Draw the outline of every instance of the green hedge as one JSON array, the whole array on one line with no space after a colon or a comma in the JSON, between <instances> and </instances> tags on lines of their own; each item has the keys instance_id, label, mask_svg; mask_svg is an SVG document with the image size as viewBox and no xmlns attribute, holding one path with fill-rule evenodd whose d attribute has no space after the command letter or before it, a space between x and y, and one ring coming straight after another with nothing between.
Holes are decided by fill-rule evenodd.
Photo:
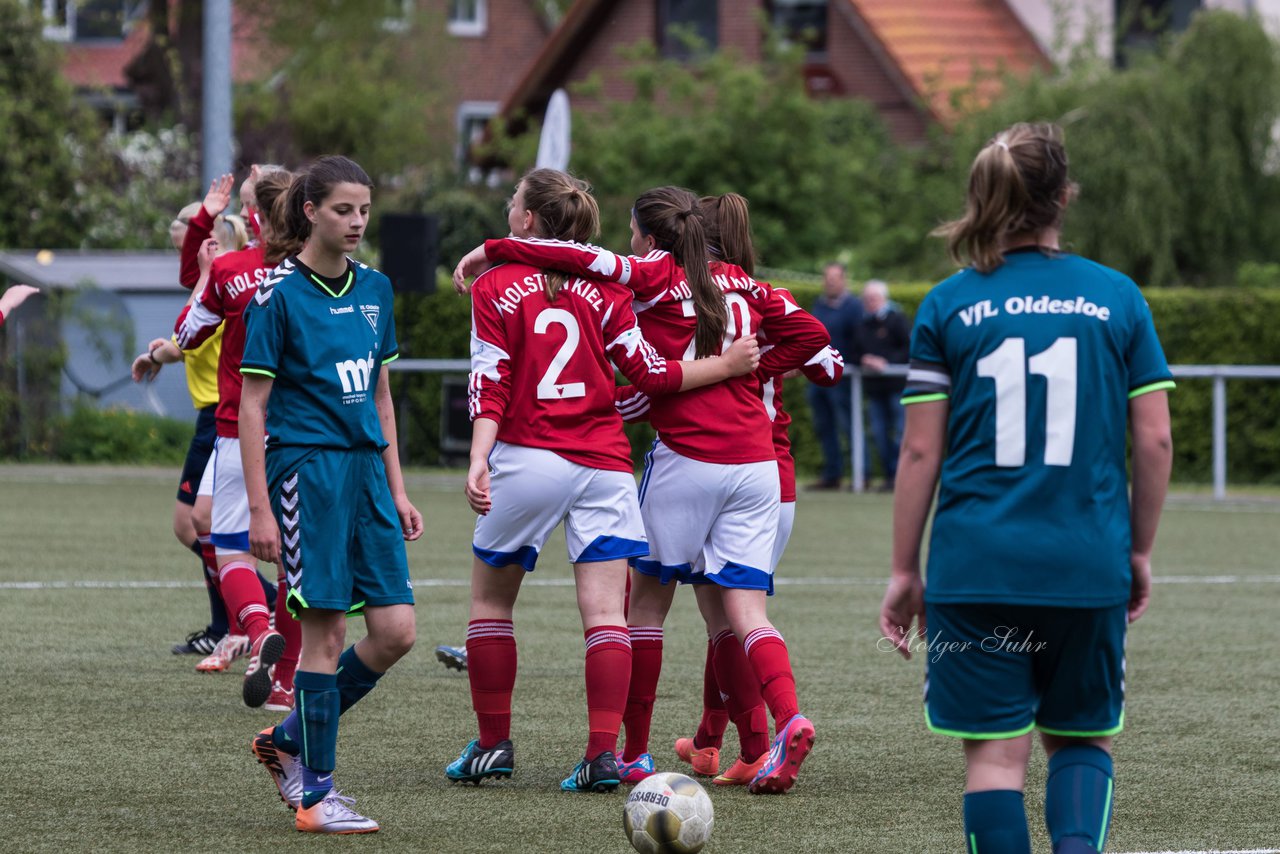
<instances>
[{"instance_id":1,"label":"green hedge","mask_svg":"<svg viewBox=\"0 0 1280 854\"><path fill-rule=\"evenodd\" d=\"M182 464L194 432L194 425L187 422L124 409L99 409L88 403L76 403L70 415L54 418L52 457L58 461L78 463Z\"/></svg>"},{"instance_id":2,"label":"green hedge","mask_svg":"<svg viewBox=\"0 0 1280 854\"><path fill-rule=\"evenodd\" d=\"M1271 286L1208 289L1150 288L1145 291L1170 364L1280 364L1280 289ZM1280 383L1264 381L1229 381L1228 388L1228 478L1231 483L1280 483L1280 431L1275 427L1280 407ZM430 296L401 296L397 303L397 322L403 355L419 358L467 358L470 300L455 295L442 279L440 292ZM1211 477L1211 380L1182 380L1171 398L1175 448L1174 478L1181 482L1207 482ZM441 394L439 377L397 375L393 389L400 403L409 457L414 464L439 464ZM803 381L790 381L784 394L787 411L793 416L792 445L802 477L819 469L820 454L812 429ZM893 285L891 298L912 317L931 284ZM800 305L808 307L816 300L820 288L812 283L776 281L791 288ZM628 427L638 462L653 436L646 424Z\"/></svg>"}]
</instances>

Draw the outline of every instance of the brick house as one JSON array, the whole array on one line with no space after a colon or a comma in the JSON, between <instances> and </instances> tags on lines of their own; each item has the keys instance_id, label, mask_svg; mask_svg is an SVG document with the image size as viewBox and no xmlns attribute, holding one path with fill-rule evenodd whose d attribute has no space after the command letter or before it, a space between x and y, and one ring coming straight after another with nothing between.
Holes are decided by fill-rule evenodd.
<instances>
[{"instance_id":1,"label":"brick house","mask_svg":"<svg viewBox=\"0 0 1280 854\"><path fill-rule=\"evenodd\" d=\"M505 117L540 116L553 90L601 73L604 99L626 99L632 92L620 69L617 51L640 40L651 39L665 56L679 57L688 49L669 29L677 24L693 30L713 49L734 49L748 62L761 58L765 35L759 20L765 15L778 32L806 47L805 72L809 92L816 97L862 97L873 103L894 135L902 141L920 141L931 123L948 120L951 93L973 82L975 72L1003 70L1015 72L1050 66L1044 50L1006 0L760 0L576 0L500 109Z\"/></svg>"}]
</instances>

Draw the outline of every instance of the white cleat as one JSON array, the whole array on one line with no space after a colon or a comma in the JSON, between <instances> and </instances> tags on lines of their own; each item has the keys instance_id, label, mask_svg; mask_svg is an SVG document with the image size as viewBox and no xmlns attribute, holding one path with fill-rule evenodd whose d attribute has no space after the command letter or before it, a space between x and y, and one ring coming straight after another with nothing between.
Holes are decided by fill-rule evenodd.
<instances>
[{"instance_id":1,"label":"white cleat","mask_svg":"<svg viewBox=\"0 0 1280 854\"><path fill-rule=\"evenodd\" d=\"M249 638L245 635L226 634L218 642L211 653L200 661L196 666L197 672L224 672L232 662L246 654L249 650Z\"/></svg>"},{"instance_id":2,"label":"white cleat","mask_svg":"<svg viewBox=\"0 0 1280 854\"><path fill-rule=\"evenodd\" d=\"M379 830L377 822L361 815L350 808L355 799L343 796L333 789L322 801L308 808L298 808L295 820L296 830L304 832L338 834L350 834L375 832Z\"/></svg>"},{"instance_id":3,"label":"white cleat","mask_svg":"<svg viewBox=\"0 0 1280 854\"><path fill-rule=\"evenodd\" d=\"M254 737L251 748L256 759L267 769L278 789L281 798L291 810L297 811L301 802L303 789L302 776L302 766L299 759L276 747L272 738L273 727L268 727Z\"/></svg>"}]
</instances>

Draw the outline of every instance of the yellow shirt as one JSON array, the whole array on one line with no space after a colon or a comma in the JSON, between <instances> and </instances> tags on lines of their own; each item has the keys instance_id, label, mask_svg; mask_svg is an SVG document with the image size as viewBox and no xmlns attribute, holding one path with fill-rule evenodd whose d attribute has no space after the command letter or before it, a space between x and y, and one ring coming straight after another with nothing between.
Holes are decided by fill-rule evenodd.
<instances>
[{"instance_id":1,"label":"yellow shirt","mask_svg":"<svg viewBox=\"0 0 1280 854\"><path fill-rule=\"evenodd\" d=\"M184 364L189 393L195 408L199 410L217 404L219 399L218 386L218 369L223 331L226 324L221 324L213 334L198 347L185 352Z\"/></svg>"}]
</instances>

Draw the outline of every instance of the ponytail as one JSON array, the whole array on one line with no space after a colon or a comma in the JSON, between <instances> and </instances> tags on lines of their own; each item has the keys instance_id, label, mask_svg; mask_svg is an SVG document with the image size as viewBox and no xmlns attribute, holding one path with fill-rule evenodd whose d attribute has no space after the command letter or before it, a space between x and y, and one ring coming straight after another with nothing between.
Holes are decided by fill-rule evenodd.
<instances>
[{"instance_id":1,"label":"ponytail","mask_svg":"<svg viewBox=\"0 0 1280 854\"><path fill-rule=\"evenodd\" d=\"M653 236L659 248L670 251L684 271L696 311L695 356L699 358L720 354L723 348L723 338L728 320L726 303L722 292L712 279L708 267L708 246L702 215L697 198L688 190L675 187L663 187L644 192L636 201L633 210L637 223L644 232Z\"/></svg>"},{"instance_id":2,"label":"ponytail","mask_svg":"<svg viewBox=\"0 0 1280 854\"><path fill-rule=\"evenodd\" d=\"M932 234L946 239L951 257L959 264L969 263L980 272L991 272L1003 263L1003 252L1010 240L1035 239L1044 229L1060 227L1067 202L1077 193L1077 187L1068 177L1068 161L1060 130L1056 125L1019 123L999 133L978 153L971 167L965 212L962 216L935 229Z\"/></svg>"},{"instance_id":3,"label":"ponytail","mask_svg":"<svg viewBox=\"0 0 1280 854\"><path fill-rule=\"evenodd\" d=\"M589 243L599 233L599 208L588 183L559 170L543 168L530 171L521 180L524 208L535 215L538 236L581 243ZM543 269L542 273L546 297L553 303L568 278L563 272Z\"/></svg>"},{"instance_id":4,"label":"ponytail","mask_svg":"<svg viewBox=\"0 0 1280 854\"><path fill-rule=\"evenodd\" d=\"M747 199L736 193L727 193L720 196L707 196L700 199L699 204L703 217L709 249L713 255L728 263L739 266L749 275L754 276L756 255L752 239Z\"/></svg>"},{"instance_id":5,"label":"ponytail","mask_svg":"<svg viewBox=\"0 0 1280 854\"><path fill-rule=\"evenodd\" d=\"M291 188L294 177L292 173L282 169L274 169L259 176L254 186L255 201L260 210L268 212L268 223L263 235L265 260L272 265L279 263L289 253L276 243L277 231L273 220L275 211L281 198L285 196Z\"/></svg>"}]
</instances>

